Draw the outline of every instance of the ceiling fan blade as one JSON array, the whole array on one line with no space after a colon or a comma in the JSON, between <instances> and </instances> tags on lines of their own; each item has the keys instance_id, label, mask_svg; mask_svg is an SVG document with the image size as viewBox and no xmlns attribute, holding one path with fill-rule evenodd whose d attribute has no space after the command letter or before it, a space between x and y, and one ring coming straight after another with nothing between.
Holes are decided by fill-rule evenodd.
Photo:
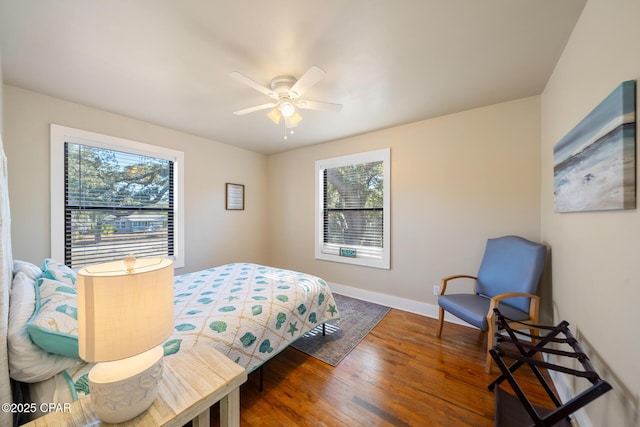
<instances>
[{"instance_id":1,"label":"ceiling fan blade","mask_svg":"<svg viewBox=\"0 0 640 427\"><path fill-rule=\"evenodd\" d=\"M304 109L318 110L320 111L337 112L342 109L342 105L333 103L307 100L301 100L296 102L297 107Z\"/></svg>"},{"instance_id":2,"label":"ceiling fan blade","mask_svg":"<svg viewBox=\"0 0 640 427\"><path fill-rule=\"evenodd\" d=\"M246 76L236 71L229 73L229 76L238 81L250 87L275 99L278 99L278 96L269 88L258 83Z\"/></svg>"},{"instance_id":3,"label":"ceiling fan blade","mask_svg":"<svg viewBox=\"0 0 640 427\"><path fill-rule=\"evenodd\" d=\"M253 112L277 106L277 103L266 103L268 104L264 104L240 110L234 112L234 114L239 115L244 115Z\"/></svg>"},{"instance_id":4,"label":"ceiling fan blade","mask_svg":"<svg viewBox=\"0 0 640 427\"><path fill-rule=\"evenodd\" d=\"M317 66L313 65L303 74L289 90L289 96L294 99L300 97L306 90L314 85L324 77L325 73L322 69Z\"/></svg>"},{"instance_id":5,"label":"ceiling fan blade","mask_svg":"<svg viewBox=\"0 0 640 427\"><path fill-rule=\"evenodd\" d=\"M276 124L278 124L282 115L282 114L279 108L276 107L270 112L266 115Z\"/></svg>"}]
</instances>

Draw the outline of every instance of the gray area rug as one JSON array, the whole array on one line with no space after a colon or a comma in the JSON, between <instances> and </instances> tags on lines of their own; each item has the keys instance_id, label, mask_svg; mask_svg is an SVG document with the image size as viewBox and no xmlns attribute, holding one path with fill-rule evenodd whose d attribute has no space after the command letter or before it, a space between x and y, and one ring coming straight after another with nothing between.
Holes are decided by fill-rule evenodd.
<instances>
[{"instance_id":1,"label":"gray area rug","mask_svg":"<svg viewBox=\"0 0 640 427\"><path fill-rule=\"evenodd\" d=\"M385 306L337 294L333 294L340 315L339 319L330 320L326 324L326 335L322 336L322 324L318 326L294 342L291 346L332 366L337 366L382 319L389 312L390 307Z\"/></svg>"}]
</instances>

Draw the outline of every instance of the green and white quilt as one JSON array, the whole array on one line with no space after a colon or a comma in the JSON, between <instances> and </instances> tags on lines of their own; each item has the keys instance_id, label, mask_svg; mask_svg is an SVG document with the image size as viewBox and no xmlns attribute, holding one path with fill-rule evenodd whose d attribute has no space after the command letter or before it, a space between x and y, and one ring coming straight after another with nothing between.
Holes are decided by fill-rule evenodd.
<instances>
[{"instance_id":1,"label":"green and white quilt","mask_svg":"<svg viewBox=\"0 0 640 427\"><path fill-rule=\"evenodd\" d=\"M211 345L251 372L314 327L338 316L336 304L325 280L307 274L253 264L241 263L225 265L194 273L181 275L175 278L175 317L174 334L165 344L165 355L173 354L183 348L189 348L201 345Z\"/></svg>"},{"instance_id":2,"label":"green and white quilt","mask_svg":"<svg viewBox=\"0 0 640 427\"><path fill-rule=\"evenodd\" d=\"M339 317L335 301L326 282L320 278L303 273L248 263L234 263L220 266L197 272L184 274L174 278L175 297L174 304L175 321L173 334L164 344L165 356L169 357L183 350L203 345L210 345L251 372L284 349L291 343L318 325ZM64 373L79 394L88 393L86 377L87 367Z\"/></svg>"}]
</instances>

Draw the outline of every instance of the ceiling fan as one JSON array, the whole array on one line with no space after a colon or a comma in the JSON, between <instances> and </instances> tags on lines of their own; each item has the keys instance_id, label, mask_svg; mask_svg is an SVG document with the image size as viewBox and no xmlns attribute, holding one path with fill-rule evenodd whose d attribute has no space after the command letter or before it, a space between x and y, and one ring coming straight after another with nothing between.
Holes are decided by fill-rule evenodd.
<instances>
[{"instance_id":1,"label":"ceiling fan","mask_svg":"<svg viewBox=\"0 0 640 427\"><path fill-rule=\"evenodd\" d=\"M272 109L267 115L276 125L284 117L286 139L286 130L295 127L303 119L297 109L305 109L336 112L341 110L343 105L339 104L301 99L305 91L314 85L324 77L325 73L320 67L313 65L298 79L290 75L276 76L271 81L269 87L264 86L236 71L229 74L234 79L274 99L273 102L263 104L235 111L235 115L243 115L265 109Z\"/></svg>"}]
</instances>

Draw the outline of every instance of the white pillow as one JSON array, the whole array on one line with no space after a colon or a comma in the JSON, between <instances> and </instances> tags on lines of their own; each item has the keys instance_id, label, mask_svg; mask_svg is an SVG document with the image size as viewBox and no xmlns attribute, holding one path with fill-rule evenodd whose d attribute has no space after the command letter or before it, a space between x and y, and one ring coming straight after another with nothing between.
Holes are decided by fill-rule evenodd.
<instances>
[{"instance_id":1,"label":"white pillow","mask_svg":"<svg viewBox=\"0 0 640 427\"><path fill-rule=\"evenodd\" d=\"M39 267L31 263L26 261L14 260L13 265L13 271L14 277L19 272L23 272L26 276L32 280L36 280L42 276L42 269Z\"/></svg>"},{"instance_id":2,"label":"white pillow","mask_svg":"<svg viewBox=\"0 0 640 427\"><path fill-rule=\"evenodd\" d=\"M27 382L37 382L45 380L67 369L73 368L81 364L82 360L47 353L32 342L28 334L27 325L35 310L35 281L23 271L18 271L13 280L9 304L8 337L7 335L10 377L18 381Z\"/></svg>"}]
</instances>

